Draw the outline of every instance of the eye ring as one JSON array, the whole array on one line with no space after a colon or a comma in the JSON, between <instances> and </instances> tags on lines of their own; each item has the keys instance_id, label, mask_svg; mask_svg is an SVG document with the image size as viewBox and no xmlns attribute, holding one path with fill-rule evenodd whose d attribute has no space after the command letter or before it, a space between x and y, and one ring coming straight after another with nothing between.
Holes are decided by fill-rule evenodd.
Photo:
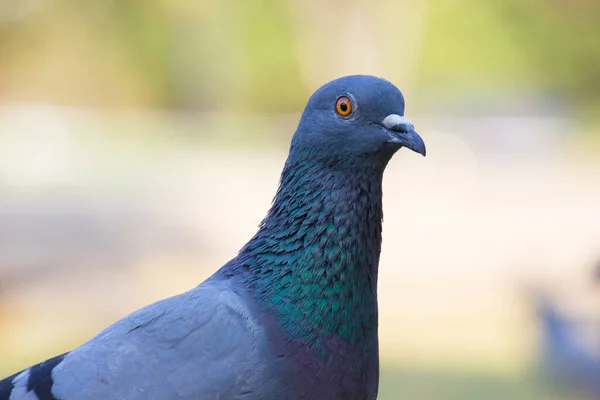
<instances>
[{"instance_id":1,"label":"eye ring","mask_svg":"<svg viewBox=\"0 0 600 400\"><path fill-rule=\"evenodd\" d=\"M352 112L353 111L353 107L352 102L350 98L346 96L342 96L338 98L336 102L335 109L338 115L345 117L349 116Z\"/></svg>"}]
</instances>

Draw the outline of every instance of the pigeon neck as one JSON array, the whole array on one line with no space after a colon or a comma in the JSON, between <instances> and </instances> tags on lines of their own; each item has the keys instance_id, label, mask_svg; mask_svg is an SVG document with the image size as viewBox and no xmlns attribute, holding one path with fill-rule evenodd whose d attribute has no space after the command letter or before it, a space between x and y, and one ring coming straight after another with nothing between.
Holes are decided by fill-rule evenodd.
<instances>
[{"instance_id":1,"label":"pigeon neck","mask_svg":"<svg viewBox=\"0 0 600 400\"><path fill-rule=\"evenodd\" d=\"M310 162L298 163L288 160L282 174L280 186L273 204L256 235L240 253L244 265L250 270L249 279L257 299L272 310L282 328L311 340L337 338L358 345L371 334L377 335L377 279L382 227L382 178L384 165L363 165L354 169L344 168L338 170Z\"/></svg>"}]
</instances>

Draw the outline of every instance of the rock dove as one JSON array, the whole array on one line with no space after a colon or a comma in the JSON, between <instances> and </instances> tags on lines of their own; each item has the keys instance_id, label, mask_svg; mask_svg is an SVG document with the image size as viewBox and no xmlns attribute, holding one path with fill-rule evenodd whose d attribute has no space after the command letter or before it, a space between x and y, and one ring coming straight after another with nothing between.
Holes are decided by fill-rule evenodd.
<instances>
[{"instance_id":1,"label":"rock dove","mask_svg":"<svg viewBox=\"0 0 600 400\"><path fill-rule=\"evenodd\" d=\"M28 368L0 382L0 400L101 400L242 399L375 399L378 391L379 369L377 283L382 227L382 176L388 161L403 146L425 156L425 145L409 120L403 116L405 105L402 93L389 81L372 76L354 75L336 79L322 86L310 97L297 127L272 205L257 232L235 257L202 283L189 291L149 305L112 324L90 340L69 352Z\"/></svg>"},{"instance_id":2,"label":"rock dove","mask_svg":"<svg viewBox=\"0 0 600 400\"><path fill-rule=\"evenodd\" d=\"M595 400L600 400L600 356L582 342L582 336L585 326L586 320L576 320L558 309L548 296L540 296L537 302L538 314L542 331L541 361L544 369L555 382L577 389L586 391Z\"/></svg>"}]
</instances>

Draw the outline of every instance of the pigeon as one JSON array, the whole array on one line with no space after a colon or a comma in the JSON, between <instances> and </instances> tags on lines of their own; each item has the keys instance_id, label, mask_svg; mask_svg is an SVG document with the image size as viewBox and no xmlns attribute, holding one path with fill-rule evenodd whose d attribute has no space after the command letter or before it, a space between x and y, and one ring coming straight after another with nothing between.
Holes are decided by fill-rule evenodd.
<instances>
[{"instance_id":1,"label":"pigeon","mask_svg":"<svg viewBox=\"0 0 600 400\"><path fill-rule=\"evenodd\" d=\"M556 389L571 398L580 398L600 400L600 346L600 325L597 316L590 315L586 312L582 314L571 307L566 307L563 300L568 297L567 292L561 293L536 283L525 285L523 289L526 296L526 301L531 305L539 336L537 346L536 365L539 378L548 385L548 389L556 393Z\"/></svg>"},{"instance_id":2,"label":"pigeon","mask_svg":"<svg viewBox=\"0 0 600 400\"><path fill-rule=\"evenodd\" d=\"M396 152L404 147L426 156L425 144L404 114L405 104L402 92L386 79L366 75L340 77L323 85L308 100L293 137L274 200L256 233L233 258L202 283L188 291L146 306L119 320L73 350L33 366L0 381L0 400L65 400L280 399L377 399L379 375L377 279L382 237L382 179L385 167Z\"/></svg>"},{"instance_id":3,"label":"pigeon","mask_svg":"<svg viewBox=\"0 0 600 400\"><path fill-rule=\"evenodd\" d=\"M540 353L543 370L552 381L567 388L583 391L590 395L592 400L600 400L600 355L596 352L582 340L584 336L586 329L591 327L594 334L598 332L597 326L591 325L595 321L578 318L560 310L548 295L539 295L537 301L537 312L542 335L542 342L540 348Z\"/></svg>"}]
</instances>

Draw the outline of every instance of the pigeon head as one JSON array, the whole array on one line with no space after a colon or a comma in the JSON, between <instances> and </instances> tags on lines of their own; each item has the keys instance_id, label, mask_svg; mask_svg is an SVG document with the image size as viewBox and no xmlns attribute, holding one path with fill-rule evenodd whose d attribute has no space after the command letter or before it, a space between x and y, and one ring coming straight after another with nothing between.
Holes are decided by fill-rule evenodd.
<instances>
[{"instance_id":1,"label":"pigeon head","mask_svg":"<svg viewBox=\"0 0 600 400\"><path fill-rule=\"evenodd\" d=\"M339 78L323 85L310 97L303 113L297 130L292 141L291 152L303 155L313 161L319 160L334 165L356 165L365 160L380 161L385 164L398 149L405 147L425 156L426 150L422 138L416 133L413 125L404 115L405 104L403 96L399 89L387 80L368 75L356 75Z\"/></svg>"}]
</instances>

